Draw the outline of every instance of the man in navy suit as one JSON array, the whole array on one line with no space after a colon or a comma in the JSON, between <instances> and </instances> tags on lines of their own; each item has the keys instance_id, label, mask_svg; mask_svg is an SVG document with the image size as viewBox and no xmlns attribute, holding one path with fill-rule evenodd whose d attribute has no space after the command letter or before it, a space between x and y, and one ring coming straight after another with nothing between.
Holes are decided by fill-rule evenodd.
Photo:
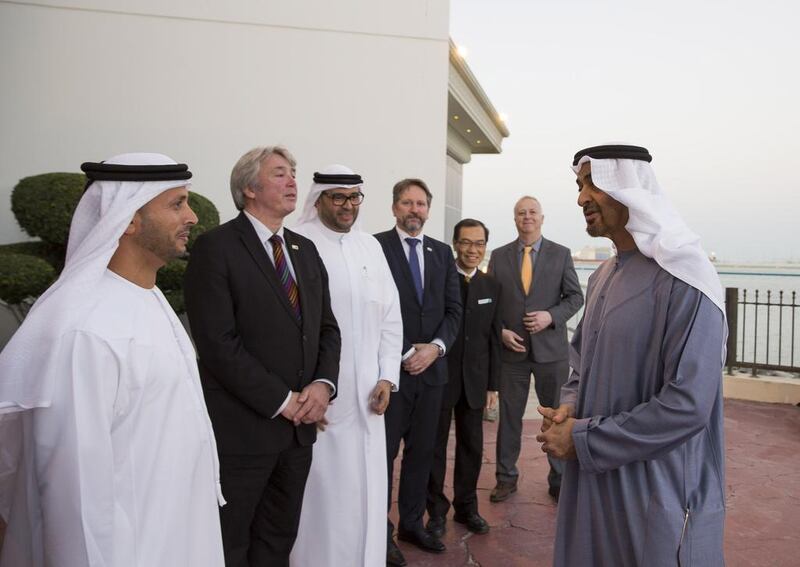
<instances>
[{"instance_id":1,"label":"man in navy suit","mask_svg":"<svg viewBox=\"0 0 800 567\"><path fill-rule=\"evenodd\" d=\"M382 247L400 295L404 331L402 364L399 391L392 393L390 403L385 415L390 507L393 466L402 439L404 445L398 502L399 514L398 539L409 542L428 552L441 553L446 549L440 539L424 530L423 519L426 503L426 489L434 454L435 432L439 418L444 387L448 379L445 354L457 336L462 312L460 286L452 251L447 244L423 235L423 227L428 217L432 194L422 179L405 179L394 185L392 210L396 220L396 227L375 235ZM407 564L402 554L392 540L393 524L388 521L387 564L399 566Z\"/></svg>"}]
</instances>

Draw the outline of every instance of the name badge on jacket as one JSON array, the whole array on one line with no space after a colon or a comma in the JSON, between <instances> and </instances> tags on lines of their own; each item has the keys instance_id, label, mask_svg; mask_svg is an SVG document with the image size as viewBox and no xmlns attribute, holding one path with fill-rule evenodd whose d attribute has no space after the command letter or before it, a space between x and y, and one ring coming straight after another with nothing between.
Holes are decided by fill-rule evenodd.
<instances>
[{"instance_id":1,"label":"name badge on jacket","mask_svg":"<svg viewBox=\"0 0 800 567\"><path fill-rule=\"evenodd\" d=\"M479 299L478 302L479 305L488 304L492 302L492 299L490 298L482 298L484 299Z\"/></svg>"}]
</instances>

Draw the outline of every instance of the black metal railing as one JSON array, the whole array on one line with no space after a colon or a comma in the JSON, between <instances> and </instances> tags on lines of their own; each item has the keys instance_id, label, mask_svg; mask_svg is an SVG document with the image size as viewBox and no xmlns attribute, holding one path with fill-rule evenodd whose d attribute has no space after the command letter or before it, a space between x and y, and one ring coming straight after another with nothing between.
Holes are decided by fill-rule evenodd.
<instances>
[{"instance_id":1,"label":"black metal railing","mask_svg":"<svg viewBox=\"0 0 800 567\"><path fill-rule=\"evenodd\" d=\"M771 370L800 373L800 334L797 327L800 320L798 313L797 292L747 290L743 289L739 294L739 288L726 288L726 312L729 330L726 365L730 374L734 367L750 369L753 376L757 375L759 370Z\"/></svg>"}]
</instances>

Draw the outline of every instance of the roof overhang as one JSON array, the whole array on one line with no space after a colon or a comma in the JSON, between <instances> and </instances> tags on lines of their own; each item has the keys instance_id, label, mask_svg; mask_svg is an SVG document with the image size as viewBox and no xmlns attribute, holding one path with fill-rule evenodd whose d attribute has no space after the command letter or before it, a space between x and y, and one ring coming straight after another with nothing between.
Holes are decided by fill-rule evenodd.
<instances>
[{"instance_id":1,"label":"roof overhang","mask_svg":"<svg viewBox=\"0 0 800 567\"><path fill-rule=\"evenodd\" d=\"M499 154L502 150L502 139L509 136L508 129L464 59L459 55L456 44L450 39L448 89L448 109L447 150L449 155L461 163L469 162L472 154Z\"/></svg>"}]
</instances>

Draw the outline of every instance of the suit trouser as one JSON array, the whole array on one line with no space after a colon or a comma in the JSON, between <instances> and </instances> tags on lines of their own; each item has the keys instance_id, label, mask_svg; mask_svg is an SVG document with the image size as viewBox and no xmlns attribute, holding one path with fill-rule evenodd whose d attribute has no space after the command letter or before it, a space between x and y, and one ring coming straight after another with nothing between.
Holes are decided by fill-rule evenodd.
<instances>
[{"instance_id":1,"label":"suit trouser","mask_svg":"<svg viewBox=\"0 0 800 567\"><path fill-rule=\"evenodd\" d=\"M483 442L483 408L470 408L463 390L455 407L442 408L436 435L436 445L432 468L428 484L427 509L430 516L445 516L450 508L450 503L444 494L444 483L446 471L447 448L452 417L455 413L456 443L454 474L454 490L453 507L459 516L469 516L478 512L476 489L482 462Z\"/></svg>"},{"instance_id":2,"label":"suit trouser","mask_svg":"<svg viewBox=\"0 0 800 567\"><path fill-rule=\"evenodd\" d=\"M305 486L312 459L312 446L299 446L295 438L290 447L279 453L264 455L220 455L220 470L223 495L228 503L220 509L221 527L226 567L288 567L290 553L296 539Z\"/></svg>"},{"instance_id":3,"label":"suit trouser","mask_svg":"<svg viewBox=\"0 0 800 567\"><path fill-rule=\"evenodd\" d=\"M433 386L425 384L420 376L412 376L410 380L403 380L399 391L391 394L390 403L385 414L385 423L387 444L388 502L387 511L391 508L393 469L394 461L399 451L400 441L404 443L398 496L399 528L404 531L412 531L424 529L423 520L426 502L427 484L433 459L435 440L435 430L439 417L444 385ZM388 538L391 539L394 526L387 520Z\"/></svg>"},{"instance_id":4,"label":"suit trouser","mask_svg":"<svg viewBox=\"0 0 800 567\"><path fill-rule=\"evenodd\" d=\"M568 377L569 365L567 360L548 363L539 363L526 360L519 362L503 362L499 393L499 418L497 438L497 460L496 477L498 481L516 483L519 475L517 464L521 449L522 429L522 420L528 399L531 377L533 373L535 390L540 404L545 407L557 407L561 389ZM550 486L560 486L562 465L561 461L548 456L550 467L548 482Z\"/></svg>"}]
</instances>

